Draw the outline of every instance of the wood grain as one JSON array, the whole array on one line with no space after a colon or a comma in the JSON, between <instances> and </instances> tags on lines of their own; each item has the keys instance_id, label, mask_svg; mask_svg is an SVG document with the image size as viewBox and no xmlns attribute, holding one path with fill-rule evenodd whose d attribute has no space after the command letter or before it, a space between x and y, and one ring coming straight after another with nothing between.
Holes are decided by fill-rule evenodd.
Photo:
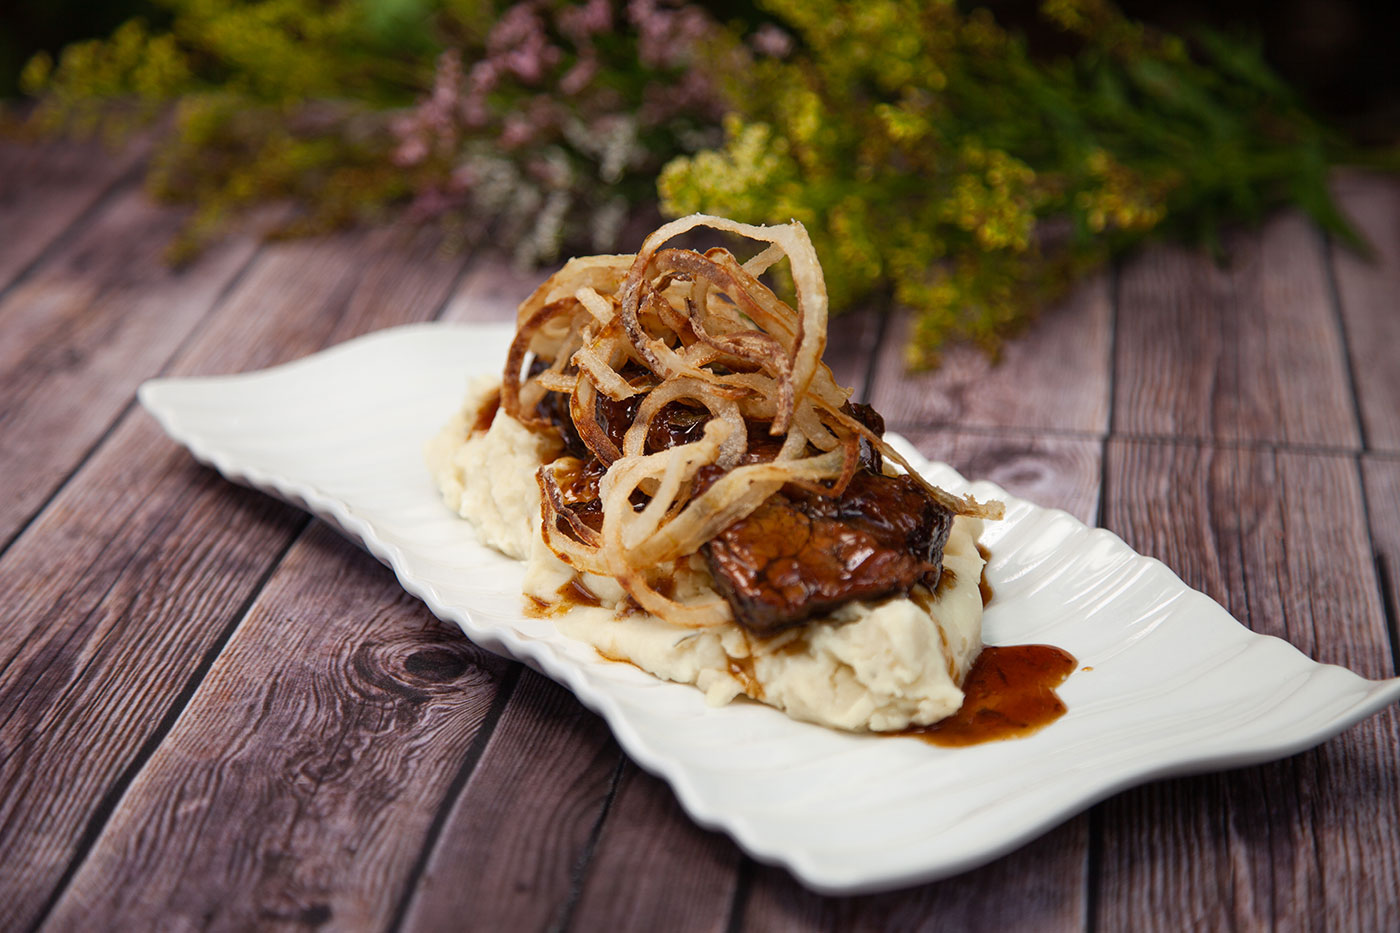
<instances>
[{"instance_id":1,"label":"wood grain","mask_svg":"<svg viewBox=\"0 0 1400 933\"><path fill-rule=\"evenodd\" d=\"M903 354L910 327L910 316L901 314L891 322L890 332L880 349L871 399L890 427L899 430L921 426L1006 427L1067 430L1101 435L1107 428L1109 405L1109 360L1112 318L1108 276L1101 276L1084 283L1064 302L1045 311L1021 336L1007 344L999 360L993 363L984 353L967 346L950 347L937 371L915 374L905 371Z\"/></svg>"},{"instance_id":2,"label":"wood grain","mask_svg":"<svg viewBox=\"0 0 1400 933\"><path fill-rule=\"evenodd\" d=\"M1063 509L1087 524L1096 524L1098 509L1102 442L1094 439L1007 431L970 432L953 429L910 430L905 436L929 459L948 463L970 480L990 480L1011 493L1047 508Z\"/></svg>"},{"instance_id":3,"label":"wood grain","mask_svg":"<svg viewBox=\"0 0 1400 933\"><path fill-rule=\"evenodd\" d=\"M1380 450L1400 451L1400 368L1396 359L1396 348L1400 346L1400 186L1395 179L1366 175L1345 176L1337 185L1337 195L1344 209L1373 247L1376 256L1370 261L1333 242L1330 251L1348 343L1360 410L1369 447Z\"/></svg>"},{"instance_id":4,"label":"wood grain","mask_svg":"<svg viewBox=\"0 0 1400 933\"><path fill-rule=\"evenodd\" d=\"M435 318L449 296L467 259L441 251L439 240L428 230L407 242L396 229L342 234L313 240L284 242L265 250L228 299L222 312L208 322L197 342L169 368L172 375L200 375L251 370L286 362L380 328Z\"/></svg>"},{"instance_id":5,"label":"wood grain","mask_svg":"<svg viewBox=\"0 0 1400 933\"><path fill-rule=\"evenodd\" d=\"M513 265L507 255L494 251L487 251L476 257L467 270L461 282L449 300L441 317L445 321L471 323L514 323L517 307L553 270L522 270Z\"/></svg>"},{"instance_id":6,"label":"wood grain","mask_svg":"<svg viewBox=\"0 0 1400 933\"><path fill-rule=\"evenodd\" d=\"M0 474L7 476L7 495L0 502L0 542L6 542L46 499L131 401L138 383L161 370L203 319L254 254L256 243L249 237L234 237L209 252L197 266L174 272L160 258L166 244L184 218L181 212L155 207L135 188L114 200L106 210L0 302L0 431L7 439L0 451Z\"/></svg>"},{"instance_id":7,"label":"wood grain","mask_svg":"<svg viewBox=\"0 0 1400 933\"><path fill-rule=\"evenodd\" d=\"M200 668L205 652L216 646L300 523L295 513L257 495L251 516L241 522L234 513L249 496L193 465L142 413L132 412L0 560L0 585L13 595L11 623L1 629L0 741L14 762L0 774L1 846L16 856L5 863L5 890L23 890L3 907L21 918L36 916L105 815L107 795ZM435 313L455 278L456 264L436 265L430 256L391 249L375 235L271 246L179 356L174 371L235 371L306 354L338 337ZM50 780L55 773L72 776L67 784Z\"/></svg>"},{"instance_id":8,"label":"wood grain","mask_svg":"<svg viewBox=\"0 0 1400 933\"><path fill-rule=\"evenodd\" d=\"M281 924L359 929L384 929L461 761L491 709L508 665L436 621L396 583L390 571L319 522L291 548L161 746L137 776L50 918L49 930L84 930L96 916L111 928L138 928L156 918L168 928L250 929Z\"/></svg>"},{"instance_id":9,"label":"wood grain","mask_svg":"<svg viewBox=\"0 0 1400 933\"><path fill-rule=\"evenodd\" d=\"M829 898L808 892L781 869L758 868L741 916L741 929L755 931L778 930L828 931L832 933L851 931L983 930L998 933L1009 930L1078 931L1086 929L1088 865L1088 818L1081 816L992 864L957 877L903 891L855 897Z\"/></svg>"},{"instance_id":10,"label":"wood grain","mask_svg":"<svg viewBox=\"0 0 1400 933\"><path fill-rule=\"evenodd\" d=\"M622 754L600 718L586 710L565 690L531 671L525 671L465 788L453 803L402 926L407 931L451 930L469 916L476 930L559 929L572 909L578 875L587 864L598 827L618 775Z\"/></svg>"},{"instance_id":11,"label":"wood grain","mask_svg":"<svg viewBox=\"0 0 1400 933\"><path fill-rule=\"evenodd\" d=\"M1400 889L1400 780L1392 764L1399 737L1394 710L1389 710L1313 751L1270 765L1229 774L1155 784L1116 797L1101 807L1102 855L1096 924L1100 929L1252 929L1287 923L1306 930L1330 926L1373 930L1390 925ZM1140 551L1163 559L1189 583L1214 597L1254 630L1283 637L1311 657L1375 677L1390 672L1390 652L1370 556L1358 474L1352 458L1254 449L1219 450L1187 444L1113 440L1108 447L1107 525Z\"/></svg>"},{"instance_id":12,"label":"wood grain","mask_svg":"<svg viewBox=\"0 0 1400 933\"><path fill-rule=\"evenodd\" d=\"M1229 266L1223 268L1200 253L1158 246L1127 264L1120 277L1114 433L1228 441L1263 441L1348 448L1360 445L1356 415L1349 387L1345 351L1329 291L1318 233L1297 215L1283 215L1268 223L1258 234L1231 239Z\"/></svg>"},{"instance_id":13,"label":"wood grain","mask_svg":"<svg viewBox=\"0 0 1400 933\"><path fill-rule=\"evenodd\" d=\"M1368 677L1384 676L1389 668L1386 627L1376 589L1358 472L1352 457L1256 449L1218 449L1199 445L1114 440L1109 443L1106 524L1142 553L1161 558L1191 585L1214 597L1254 630L1282 637L1316 660L1345 666Z\"/></svg>"},{"instance_id":14,"label":"wood grain","mask_svg":"<svg viewBox=\"0 0 1400 933\"><path fill-rule=\"evenodd\" d=\"M163 440L153 422L133 417L118 430L0 561L0 591L9 594L0 635L0 849L8 856L0 862L0 928L24 929L37 918L94 825L111 806L106 797L191 678L261 584L265 571L304 521L298 513L263 496L232 487Z\"/></svg>"},{"instance_id":15,"label":"wood grain","mask_svg":"<svg viewBox=\"0 0 1400 933\"><path fill-rule=\"evenodd\" d=\"M571 924L571 929L621 931L721 931L727 929L742 855L727 837L700 829L684 814L668 786L628 762L615 800L608 813L594 855L586 869L582 890Z\"/></svg>"},{"instance_id":16,"label":"wood grain","mask_svg":"<svg viewBox=\"0 0 1400 933\"><path fill-rule=\"evenodd\" d=\"M864 401L870 387L866 385L883 336L882 312L874 308L862 308L833 317L829 322L827 347L823 357L824 361L831 369L838 385L854 388L854 400Z\"/></svg>"},{"instance_id":17,"label":"wood grain","mask_svg":"<svg viewBox=\"0 0 1400 933\"><path fill-rule=\"evenodd\" d=\"M689 822L666 786L625 762L600 721L548 681L477 651L402 593L384 568L300 514L198 467L129 402L145 375L232 372L282 362L376 328L421 319L505 320L544 274L514 272L500 256L445 254L433 233L363 232L263 248L237 238L176 273L157 259L180 214L146 204L128 185L140 154L98 159L90 148L0 146L0 229L25 235L0 237L0 466L9 494L0 515L0 603L0 929L24 929L46 914L53 929L213 927L691 929L1389 929L1400 910L1400 717L1388 710L1317 749L1267 766L1146 786L1120 795L996 863L942 883L866 898L821 898ZM1124 267L1114 310L1108 278L1093 282L1010 346L1001 367L958 349L940 374L904 376L900 355L907 319L866 312L832 321L830 358L839 379L860 389L870 368L874 403L927 454L1088 520L1100 511L1098 477L1107 475L1104 522L1217 598L1254 629L1283 636L1310 656L1379 677L1396 673L1400 581L1400 374L1391 357L1400 340L1400 183L1352 175L1337 190L1379 250L1379 266L1331 249L1296 215L1239 237L1230 267L1162 248Z\"/></svg>"},{"instance_id":18,"label":"wood grain","mask_svg":"<svg viewBox=\"0 0 1400 933\"><path fill-rule=\"evenodd\" d=\"M150 139L142 135L114 152L95 142L50 141L41 143L0 142L0 231L6 231L0 238L0 293L33 265L56 241L94 209L115 184L128 181L134 189L137 179L128 176L150 151Z\"/></svg>"}]
</instances>

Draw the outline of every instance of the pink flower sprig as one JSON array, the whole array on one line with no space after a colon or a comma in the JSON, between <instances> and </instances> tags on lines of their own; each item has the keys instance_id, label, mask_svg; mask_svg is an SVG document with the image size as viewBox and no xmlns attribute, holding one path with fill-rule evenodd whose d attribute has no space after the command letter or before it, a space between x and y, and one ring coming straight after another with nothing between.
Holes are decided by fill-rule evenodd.
<instances>
[{"instance_id":1,"label":"pink flower sprig","mask_svg":"<svg viewBox=\"0 0 1400 933\"><path fill-rule=\"evenodd\" d=\"M395 165L415 171L416 196L409 213L419 219L488 203L544 211L550 229L522 233L522 238L538 245L558 242L569 226L616 230L621 222L595 223L584 215L606 208L610 218L618 215L618 187L630 176L653 173L670 157L694 149L705 127L715 127L724 109L704 51L722 28L699 6L661 0L587 0L563 3L546 0L523 0L505 8L476 49L450 49L438 58L431 90L416 105L393 120ZM629 190L650 191L649 183Z\"/></svg>"}]
</instances>

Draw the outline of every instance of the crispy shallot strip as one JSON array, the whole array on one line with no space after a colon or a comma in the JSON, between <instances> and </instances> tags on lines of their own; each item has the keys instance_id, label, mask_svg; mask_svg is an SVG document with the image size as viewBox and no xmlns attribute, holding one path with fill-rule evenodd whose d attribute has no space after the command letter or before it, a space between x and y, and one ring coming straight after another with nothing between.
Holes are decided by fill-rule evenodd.
<instances>
[{"instance_id":1,"label":"crispy shallot strip","mask_svg":"<svg viewBox=\"0 0 1400 933\"><path fill-rule=\"evenodd\" d=\"M679 568L720 531L752 512L788 484L822 496L841 496L860 468L862 440L915 477L938 503L958 514L1000 518L1002 505L951 494L928 483L881 437L848 412L850 391L839 386L820 359L826 343L827 294L815 253L802 225L756 226L694 214L655 230L635 256L602 256L571 260L521 304L503 378L502 409L536 429L550 425L542 403L549 392L567 395L567 410L580 441L605 468L598 488L601 529L583 518L561 489L561 470L578 468L577 461L561 460L538 470L544 543L577 571L613 576L640 607L678 626L697 628L729 622L733 612L720 594L704 589L681 600L660 591L658 581ZM764 247L743 264L722 247L700 252L664 247L669 240L700 225L761 242ZM700 439L648 451L653 428L671 405L708 413ZM787 258L797 307L784 302L757 277ZM759 429L782 443L749 456L750 433ZM630 424L615 424L627 399Z\"/></svg>"}]
</instances>

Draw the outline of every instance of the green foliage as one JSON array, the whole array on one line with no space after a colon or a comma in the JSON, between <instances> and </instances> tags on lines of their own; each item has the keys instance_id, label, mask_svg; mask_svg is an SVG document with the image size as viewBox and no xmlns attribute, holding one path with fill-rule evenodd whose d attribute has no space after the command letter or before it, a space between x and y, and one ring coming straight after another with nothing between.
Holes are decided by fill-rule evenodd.
<instances>
[{"instance_id":1,"label":"green foliage","mask_svg":"<svg viewBox=\"0 0 1400 933\"><path fill-rule=\"evenodd\" d=\"M166 251L169 259L178 264L194 257L244 210L269 201L290 202L304 207L270 229L272 236L302 235L386 219L388 206L408 196L412 176L395 167L386 155L392 142L386 130L376 125L344 133L357 122L355 115L331 103L288 110L252 106L241 96L208 92L184 97L175 109L172 131L155 153L147 174L147 188L160 199L194 204L194 213Z\"/></svg>"},{"instance_id":2,"label":"green foliage","mask_svg":"<svg viewBox=\"0 0 1400 933\"><path fill-rule=\"evenodd\" d=\"M192 77L187 58L171 35L151 35L141 20L132 20L119 27L108 40L91 40L72 44L63 51L58 67L44 52L31 59L20 75L21 89L32 95L45 94L35 119L52 129L64 124L89 133L104 125L109 129L125 128L134 119L149 119L166 101L189 86ZM125 106L113 109L111 101L122 101Z\"/></svg>"},{"instance_id":3,"label":"green foliage","mask_svg":"<svg viewBox=\"0 0 1400 933\"><path fill-rule=\"evenodd\" d=\"M288 199L301 207L276 233L309 232L384 216L386 206L406 196L411 176L395 169L390 158L395 143L382 108L407 104L430 77L434 40L425 26L426 0L400 0L388 4L365 0L260 0L247 4L218 0L162 0L172 16L168 30L152 31L138 18L121 26L107 39L75 43L64 49L57 63L42 54L29 61L21 78L22 89L39 100L31 121L45 131L118 136L168 115L147 178L149 190L165 199L195 204L194 215L169 250L173 261L193 256L246 206Z\"/></svg>"},{"instance_id":4,"label":"green foliage","mask_svg":"<svg viewBox=\"0 0 1400 933\"><path fill-rule=\"evenodd\" d=\"M1149 235L1175 234L1218 250L1222 223L1252 219L1278 204L1297 204L1343 240L1356 241L1325 187L1340 145L1304 114L1253 45L1207 33L1190 45L1125 18L1105 0L1046 0L1041 13L1071 41L1071 55L1039 57L985 9L944 0L762 0L722 27L699 7L658 0L160 0L169 13L167 28L129 21L106 39L71 44L56 62L41 54L24 69L23 86L38 99L32 122L49 130L114 133L160 119L148 184L154 194L195 205L189 225L171 250L175 259L191 256L249 206L290 202L280 234L304 233L364 222L441 220L464 239L491 231L524 261L550 261L562 248L612 250L628 213L660 195L673 214L703 210L753 222L803 221L816 239L836 309L880 294L917 312L910 361L929 365L949 340L970 339L991 349L1075 278Z\"/></svg>"},{"instance_id":5,"label":"green foliage","mask_svg":"<svg viewBox=\"0 0 1400 933\"><path fill-rule=\"evenodd\" d=\"M147 182L156 195L196 205L192 220L171 249L173 259L189 258L247 207L267 201L288 201L296 208L276 233L301 233L398 216L414 221L442 219L458 238L478 238L490 227L498 240L513 243L522 262L551 260L565 243L612 249L626 214L641 203L655 203L654 176L669 158L718 141L719 95L695 65L701 49L718 27L698 8L650 3L475 0L160 0L172 13L168 30L153 31L134 19L107 38L70 45L57 63L38 55L25 70L24 89L40 100L32 121L47 130L118 134L170 112Z\"/></svg>"},{"instance_id":6,"label":"green foliage","mask_svg":"<svg viewBox=\"0 0 1400 933\"><path fill-rule=\"evenodd\" d=\"M1339 146L1302 112L1253 46L1209 34L1194 49L1127 19L1102 0L1049 0L1041 13L1077 40L1074 55L1046 61L1032 56L1024 39L1001 28L986 9L908 0L764 0L762 5L796 34L796 52L759 60L730 98L742 115L727 122L725 146L670 162L658 180L665 210L678 214L704 209L751 222L803 221L814 235L835 305L887 290L917 314L910 363L928 366L949 340L971 339L991 349L1076 277L1152 233L1176 233L1216 248L1222 223L1258 218L1268 208L1292 202L1350 242L1356 239L1326 192L1326 172Z\"/></svg>"}]
</instances>

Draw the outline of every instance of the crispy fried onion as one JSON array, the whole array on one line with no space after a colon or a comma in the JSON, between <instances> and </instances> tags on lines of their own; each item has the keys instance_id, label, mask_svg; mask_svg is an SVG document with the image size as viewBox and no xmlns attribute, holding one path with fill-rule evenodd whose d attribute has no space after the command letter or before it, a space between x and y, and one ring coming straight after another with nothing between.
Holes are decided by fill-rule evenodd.
<instances>
[{"instance_id":1,"label":"crispy fried onion","mask_svg":"<svg viewBox=\"0 0 1400 933\"><path fill-rule=\"evenodd\" d=\"M784 485L797 484L822 495L841 495L858 467L862 439L917 479L941 505L958 514L999 519L1002 504L957 496L926 483L891 446L848 412L849 390L839 387L821 358L826 342L827 296L820 266L803 225L754 226L697 214L668 223L649 236L636 256L599 256L571 260L521 304L503 378L501 402L504 412L534 428L550 426L540 404L550 392L567 396L566 409L583 444L607 468L600 483L601 530L577 514L560 485L567 458L539 469L544 542L576 571L614 576L641 608L680 626L698 628L727 622L733 617L725 600L710 589L680 600L666 581L677 567L728 525L748 515ZM653 424L670 405L708 412L701 438L661 450L648 449ZM663 246L700 225L760 242L764 247L743 264L724 248L698 252ZM792 308L757 278L786 257L797 298ZM636 408L631 424L608 431L598 419L602 399ZM782 442L750 458L751 428ZM725 472L702 485L697 472L711 465Z\"/></svg>"}]
</instances>

